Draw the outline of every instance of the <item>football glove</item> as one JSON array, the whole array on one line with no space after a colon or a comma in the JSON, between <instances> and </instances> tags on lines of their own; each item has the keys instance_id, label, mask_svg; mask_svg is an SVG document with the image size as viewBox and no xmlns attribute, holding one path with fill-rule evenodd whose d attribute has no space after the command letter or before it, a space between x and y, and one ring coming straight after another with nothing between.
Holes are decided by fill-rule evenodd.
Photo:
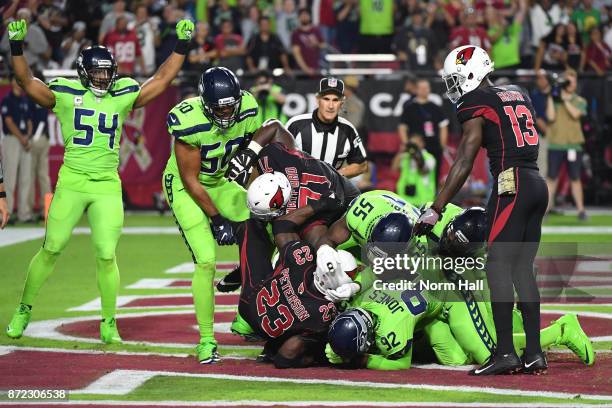
<instances>
[{"instance_id":1,"label":"football glove","mask_svg":"<svg viewBox=\"0 0 612 408\"><path fill-rule=\"evenodd\" d=\"M179 40L191 41L194 30L194 22L185 19L178 22L176 26L176 33Z\"/></svg>"},{"instance_id":2,"label":"football glove","mask_svg":"<svg viewBox=\"0 0 612 408\"><path fill-rule=\"evenodd\" d=\"M309 204L313 209L315 213L324 212L326 211L337 210L343 206L343 203L341 199L335 198L334 193L330 191L330 193L321 197L315 201L309 202Z\"/></svg>"},{"instance_id":3,"label":"football glove","mask_svg":"<svg viewBox=\"0 0 612 408\"><path fill-rule=\"evenodd\" d=\"M322 245L317 251L317 270L322 273L329 274L333 274L335 271L340 261L337 251L328 245Z\"/></svg>"},{"instance_id":4,"label":"football glove","mask_svg":"<svg viewBox=\"0 0 612 408\"><path fill-rule=\"evenodd\" d=\"M436 210L431 207L429 207L422 213L413 228L413 235L418 236L428 234L432 230L434 226L438 221L440 217L440 213Z\"/></svg>"},{"instance_id":5,"label":"football glove","mask_svg":"<svg viewBox=\"0 0 612 408\"><path fill-rule=\"evenodd\" d=\"M329 343L328 343L325 348L325 353L328 360L331 364L343 364L344 362L343 358L336 354L332 349Z\"/></svg>"},{"instance_id":6,"label":"football glove","mask_svg":"<svg viewBox=\"0 0 612 408\"><path fill-rule=\"evenodd\" d=\"M212 232L215 239L220 246L235 244L234 229L230 221L218 213L217 215L211 217L212 227Z\"/></svg>"},{"instance_id":7,"label":"football glove","mask_svg":"<svg viewBox=\"0 0 612 408\"><path fill-rule=\"evenodd\" d=\"M10 41L23 41L27 35L27 25L24 19L19 20L11 22L8 26L8 35Z\"/></svg>"},{"instance_id":8,"label":"football glove","mask_svg":"<svg viewBox=\"0 0 612 408\"><path fill-rule=\"evenodd\" d=\"M242 186L245 187L248 181L252 165L259 155L248 147L235 155L230 161L225 176L228 180L236 182Z\"/></svg>"}]
</instances>

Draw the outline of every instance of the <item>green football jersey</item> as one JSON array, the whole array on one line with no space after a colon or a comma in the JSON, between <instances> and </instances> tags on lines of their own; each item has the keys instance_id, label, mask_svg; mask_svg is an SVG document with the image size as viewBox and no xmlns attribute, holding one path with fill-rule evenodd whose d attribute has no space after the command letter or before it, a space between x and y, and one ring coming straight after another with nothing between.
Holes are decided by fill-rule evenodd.
<instances>
[{"instance_id":1,"label":"green football jersey","mask_svg":"<svg viewBox=\"0 0 612 408\"><path fill-rule=\"evenodd\" d=\"M64 165L69 168L88 175L93 178L103 176L109 172L117 173L119 162L120 139L124 120L133 108L134 103L140 92L140 85L132 78L123 78L116 80L110 91L103 97L97 97L77 80L71 80L63 78L57 78L49 83L49 88L55 95L56 103L53 109L60 123L65 148L64 159Z\"/></svg>"},{"instance_id":2,"label":"green football jersey","mask_svg":"<svg viewBox=\"0 0 612 408\"><path fill-rule=\"evenodd\" d=\"M408 290L404 291L378 290L372 289L362 293L351 302L352 306L362 308L375 316L375 341L369 353L380 355L390 359L396 359L404 355L411 350L414 332L423 326L442 311L443 303L435 300L435 298L427 299L426 293Z\"/></svg>"},{"instance_id":3,"label":"green football jersey","mask_svg":"<svg viewBox=\"0 0 612 408\"><path fill-rule=\"evenodd\" d=\"M201 165L199 177L200 182L206 186L216 186L223 182L228 163L233 154L247 136L254 133L261 125L258 119L258 108L257 101L250 93L243 91L240 113L236 123L228 129L222 129L209 121L204 114L201 99L197 97L187 99L178 104L169 112L167 121L169 133L176 139L198 148L201 153ZM164 172L180 176L173 147L171 156Z\"/></svg>"},{"instance_id":4,"label":"green football jersey","mask_svg":"<svg viewBox=\"0 0 612 408\"><path fill-rule=\"evenodd\" d=\"M382 217L393 212L401 212L405 214L415 223L421 213L418 208L407 202L395 193L383 190L374 190L360 195L350 204L345 216L347 225L351 233L352 237L358 244L362 246L366 244L376 222Z\"/></svg>"}]
</instances>

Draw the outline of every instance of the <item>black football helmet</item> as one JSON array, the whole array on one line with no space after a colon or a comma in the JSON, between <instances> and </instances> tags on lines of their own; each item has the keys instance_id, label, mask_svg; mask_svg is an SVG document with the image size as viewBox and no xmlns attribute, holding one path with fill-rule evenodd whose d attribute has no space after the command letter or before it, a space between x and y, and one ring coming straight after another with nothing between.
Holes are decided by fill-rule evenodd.
<instances>
[{"instance_id":1,"label":"black football helmet","mask_svg":"<svg viewBox=\"0 0 612 408\"><path fill-rule=\"evenodd\" d=\"M445 228L440 239L439 246L439 251L441 255L456 257L472 257L481 253L486 243L487 220L485 208L479 207L471 207L458 214Z\"/></svg>"},{"instance_id":2,"label":"black football helmet","mask_svg":"<svg viewBox=\"0 0 612 408\"><path fill-rule=\"evenodd\" d=\"M229 128L235 124L238 118L240 112L242 93L238 79L232 71L224 67L214 67L205 71L202 75L199 82L199 92L202 103L205 116L212 122L219 127L223 129Z\"/></svg>"},{"instance_id":3,"label":"black football helmet","mask_svg":"<svg viewBox=\"0 0 612 408\"><path fill-rule=\"evenodd\" d=\"M353 308L339 314L331 324L328 333L328 341L333 351L342 358L351 359L368 351L374 339L374 323L372 318L367 311L360 308Z\"/></svg>"},{"instance_id":4,"label":"black football helmet","mask_svg":"<svg viewBox=\"0 0 612 408\"><path fill-rule=\"evenodd\" d=\"M414 224L412 220L405 214L400 212L392 212L380 218L374 226L368 240L367 246L367 258L372 261L375 258L383 258L394 255L392 252L398 253L409 248L405 244L409 243L412 235L412 231Z\"/></svg>"},{"instance_id":5,"label":"black football helmet","mask_svg":"<svg viewBox=\"0 0 612 408\"><path fill-rule=\"evenodd\" d=\"M98 97L103 97L112 87L116 78L117 69L117 65L113 56L109 49L103 46L91 46L81 51L77 61L77 71L82 85L90 90Z\"/></svg>"}]
</instances>

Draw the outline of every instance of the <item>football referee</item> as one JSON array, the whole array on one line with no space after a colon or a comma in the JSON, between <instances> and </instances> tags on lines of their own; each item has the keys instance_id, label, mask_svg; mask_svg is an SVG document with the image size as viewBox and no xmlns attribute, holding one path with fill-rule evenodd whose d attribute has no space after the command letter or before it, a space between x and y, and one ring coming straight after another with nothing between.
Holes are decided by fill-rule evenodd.
<instances>
[{"instance_id":1,"label":"football referee","mask_svg":"<svg viewBox=\"0 0 612 408\"><path fill-rule=\"evenodd\" d=\"M0 229L4 229L8 221L9 217L9 210L6 197L6 194L3 183L3 178L2 163L0 160Z\"/></svg>"},{"instance_id":2,"label":"football referee","mask_svg":"<svg viewBox=\"0 0 612 408\"><path fill-rule=\"evenodd\" d=\"M368 167L366 151L355 127L343 117L339 117L339 113L345 101L343 80L331 77L320 80L317 96L318 107L314 112L295 116L287 122L286 127L296 140L296 147L314 157L328 163L338 170L341 175L349 178L357 176L367 171Z\"/></svg>"}]
</instances>

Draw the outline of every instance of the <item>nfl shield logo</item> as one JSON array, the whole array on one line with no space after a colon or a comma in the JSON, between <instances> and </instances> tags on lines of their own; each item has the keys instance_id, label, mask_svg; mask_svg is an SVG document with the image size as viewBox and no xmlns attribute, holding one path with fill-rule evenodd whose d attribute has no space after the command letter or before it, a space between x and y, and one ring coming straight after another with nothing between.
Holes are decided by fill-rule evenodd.
<instances>
[{"instance_id":1,"label":"nfl shield logo","mask_svg":"<svg viewBox=\"0 0 612 408\"><path fill-rule=\"evenodd\" d=\"M328 81L328 85L333 88L337 87L337 79L335 78L330 78Z\"/></svg>"}]
</instances>

